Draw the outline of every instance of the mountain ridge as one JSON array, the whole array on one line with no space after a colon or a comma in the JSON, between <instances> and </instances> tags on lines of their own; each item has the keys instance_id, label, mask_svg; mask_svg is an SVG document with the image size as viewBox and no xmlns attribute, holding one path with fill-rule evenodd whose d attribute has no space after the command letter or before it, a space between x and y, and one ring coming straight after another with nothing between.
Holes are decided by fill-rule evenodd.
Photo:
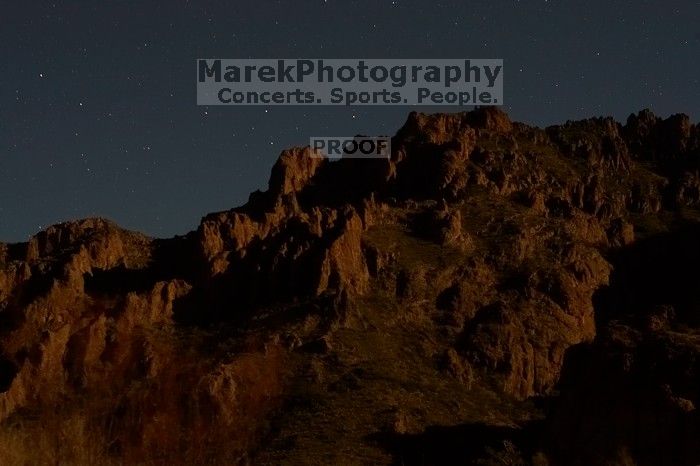
<instances>
[{"instance_id":1,"label":"mountain ridge","mask_svg":"<svg viewBox=\"0 0 700 466\"><path fill-rule=\"evenodd\" d=\"M286 149L272 168L267 191L255 191L244 206L204 216L197 230L169 239L152 239L103 219L87 219L50 226L24 243L0 244L0 415L7 439L31 433L50 442L76 423L96 436L91 446L45 449L69 462L80 462L85 449L100 461L251 462L256 464L409 463L420 453L436 464L453 464L459 458L482 464L587 464L608 461L636 464L692 464L700 457L689 436L697 430L697 307L689 285L679 294L661 275L649 284L631 264L685 263L696 254L691 242L700 204L700 128L682 113L662 120L646 110L630 116L624 126L610 118L594 118L541 129L516 122L494 107L455 114L411 114L393 139L390 160L328 160L310 156L309 148ZM44 431L27 420L27 411L44 420L61 400L68 400L53 420L56 431ZM621 284L659 288L646 303L635 298ZM605 413L576 409L577 402L608 407L613 399L625 407ZM645 412L649 436L639 435L634 415ZM351 415L363 406L375 410L358 425ZM677 241L672 260L654 255L655 243L670 251ZM649 410L629 401L630 393L655 404ZM461 436L476 432L483 441L465 447ZM652 449L677 452L670 463ZM583 446L577 426L584 426L590 443ZM537 407L535 399L551 398L551 408ZM683 426L681 436L659 426ZM0 440L0 449L24 443ZM296 423L308 415L307 433ZM599 438L592 426L598 426L610 436ZM644 380L644 390L634 388L633 380ZM585 390L591 379L603 388ZM6 454L29 455L20 447ZM448 429L435 438L434 429Z\"/></svg>"}]
</instances>

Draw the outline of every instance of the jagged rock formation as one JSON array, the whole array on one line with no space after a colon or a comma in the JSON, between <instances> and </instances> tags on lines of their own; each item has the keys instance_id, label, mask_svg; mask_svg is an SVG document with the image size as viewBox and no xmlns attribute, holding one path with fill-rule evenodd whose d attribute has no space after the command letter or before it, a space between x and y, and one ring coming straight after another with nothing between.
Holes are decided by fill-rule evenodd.
<instances>
[{"instance_id":1,"label":"jagged rock formation","mask_svg":"<svg viewBox=\"0 0 700 466\"><path fill-rule=\"evenodd\" d=\"M697 308L692 293L682 302L661 291L648 302L630 297L629 291L657 287L632 265L643 256L643 271L662 265L676 274L685 249L657 258L643 244L692 228L700 198L700 128L682 114L663 120L644 110L622 125L609 118L597 118L541 129L515 122L493 107L466 113L446 115L413 114L393 139L391 160L345 159L335 162L310 156L309 148L284 151L273 168L267 191L253 193L245 206L204 217L198 229L182 237L158 241L123 229L105 220L92 219L52 226L23 244L0 245L0 417L5 427L0 453L22 455L8 446L26 432L65 437L66 419L78 419L95 437L89 462L150 461L227 464L251 460L256 464L411 463L417 441L429 463L590 464L609 462L696 464L700 455L692 440L697 433ZM74 449L55 447L44 454L73 464L88 461ZM33 416L45 424L51 412L59 433L24 422ZM432 428L470 423L483 427L433 434ZM532 404L532 397L554 397L547 413ZM681 433L649 439L636 432L642 429ZM459 436L478 433L466 454ZM690 269L681 282L690 289L696 275ZM673 447L674 457L653 453Z\"/></svg>"}]
</instances>

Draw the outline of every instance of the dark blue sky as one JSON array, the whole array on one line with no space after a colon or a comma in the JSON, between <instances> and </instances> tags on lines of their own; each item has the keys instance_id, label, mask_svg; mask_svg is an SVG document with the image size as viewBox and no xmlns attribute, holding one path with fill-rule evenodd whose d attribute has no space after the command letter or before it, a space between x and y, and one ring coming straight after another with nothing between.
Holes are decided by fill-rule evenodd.
<instances>
[{"instance_id":1,"label":"dark blue sky","mask_svg":"<svg viewBox=\"0 0 700 466\"><path fill-rule=\"evenodd\" d=\"M663 116L685 111L697 122L700 106L700 1L482 1L460 2L403 0L329 1L134 1L2 2L0 14L0 241L22 241L43 227L63 220L100 215L155 236L168 236L193 230L206 212L226 209L244 203L250 191L266 186L269 169L282 148L308 144L309 135L393 134L403 123L411 107L196 107L195 102L195 59L202 57L241 58L313 57L328 58L504 58L504 106L513 119L543 125L597 115L611 115L623 121L629 113L646 107ZM458 111L457 107L422 107L423 111Z\"/></svg>"}]
</instances>

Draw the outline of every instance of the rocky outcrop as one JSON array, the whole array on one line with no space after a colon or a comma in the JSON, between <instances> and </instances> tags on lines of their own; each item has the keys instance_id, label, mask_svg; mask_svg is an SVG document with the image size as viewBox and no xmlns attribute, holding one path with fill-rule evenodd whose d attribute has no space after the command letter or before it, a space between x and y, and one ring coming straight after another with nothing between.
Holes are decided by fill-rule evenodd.
<instances>
[{"instance_id":1,"label":"rocky outcrop","mask_svg":"<svg viewBox=\"0 0 700 466\"><path fill-rule=\"evenodd\" d=\"M183 434L201 439L214 430L226 434L239 461L252 451L252 443L267 434L265 417L300 388L327 383L329 407L358 390L380 390L412 373L416 384L437 393L447 385L467 405L478 390L495 390L504 401L552 395L564 379L563 413L581 400L604 404L612 379L616 398L630 391L629 380L643 379L661 365L670 369L648 395L657 403L651 416L666 421L669 410L690 427L698 401L688 374L695 374L693 329L699 324L688 308L659 301L656 311L628 309L639 316L620 326L598 306L599 290L619 275L614 251L633 250L639 242L690 223L700 202L700 131L683 114L661 119L646 111L631 116L624 126L610 118L597 118L541 129L515 122L495 107L464 113L431 115L412 113L393 139L390 160L322 159L306 148L284 151L273 166L267 191L253 193L245 206L205 216L196 232L162 241L124 230L104 219L90 219L48 227L25 243L0 246L0 420L7 422L28 409L43 413L61 400L97 399L108 391L111 400L100 407L112 420L108 456L146 462L145 451L176 444ZM394 435L419 431L431 417L391 408ZM551 417L565 446L573 438L565 413ZM616 414L622 427L640 407L630 403ZM184 428L176 435L161 428L159 415ZM456 423L461 410L435 408ZM564 453L547 446L552 461L565 462ZM139 412L149 412L154 421L135 421ZM628 356L640 361L629 378ZM190 455L214 461L205 448ZM598 380L598 389L587 393L586 380ZM581 360L571 363L580 348L588 348ZM632 447L630 434L615 443ZM381 359L384 376L372 363ZM682 458L697 458L692 448ZM589 412L577 413L588 423ZM131 422L140 426L127 434Z\"/></svg>"}]
</instances>

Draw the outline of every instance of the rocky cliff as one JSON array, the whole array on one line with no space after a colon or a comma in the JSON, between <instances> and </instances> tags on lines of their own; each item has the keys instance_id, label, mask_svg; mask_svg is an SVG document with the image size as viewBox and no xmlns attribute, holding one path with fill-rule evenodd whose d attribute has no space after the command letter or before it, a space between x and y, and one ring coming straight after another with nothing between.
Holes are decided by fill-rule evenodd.
<instances>
[{"instance_id":1,"label":"rocky cliff","mask_svg":"<svg viewBox=\"0 0 700 466\"><path fill-rule=\"evenodd\" d=\"M245 206L205 216L197 230L179 238L155 239L124 230L104 219L91 219L52 226L23 244L0 244L0 454L11 464L61 463L290 464L698 464L699 335L700 296L695 292L700 191L700 128L682 114L662 120L647 110L630 116L624 126L610 118L595 118L541 129L515 122L494 107L466 113L429 115L412 113L393 139L391 160L329 160L310 157L309 148L284 151L273 167L267 191L253 193Z\"/></svg>"}]
</instances>

